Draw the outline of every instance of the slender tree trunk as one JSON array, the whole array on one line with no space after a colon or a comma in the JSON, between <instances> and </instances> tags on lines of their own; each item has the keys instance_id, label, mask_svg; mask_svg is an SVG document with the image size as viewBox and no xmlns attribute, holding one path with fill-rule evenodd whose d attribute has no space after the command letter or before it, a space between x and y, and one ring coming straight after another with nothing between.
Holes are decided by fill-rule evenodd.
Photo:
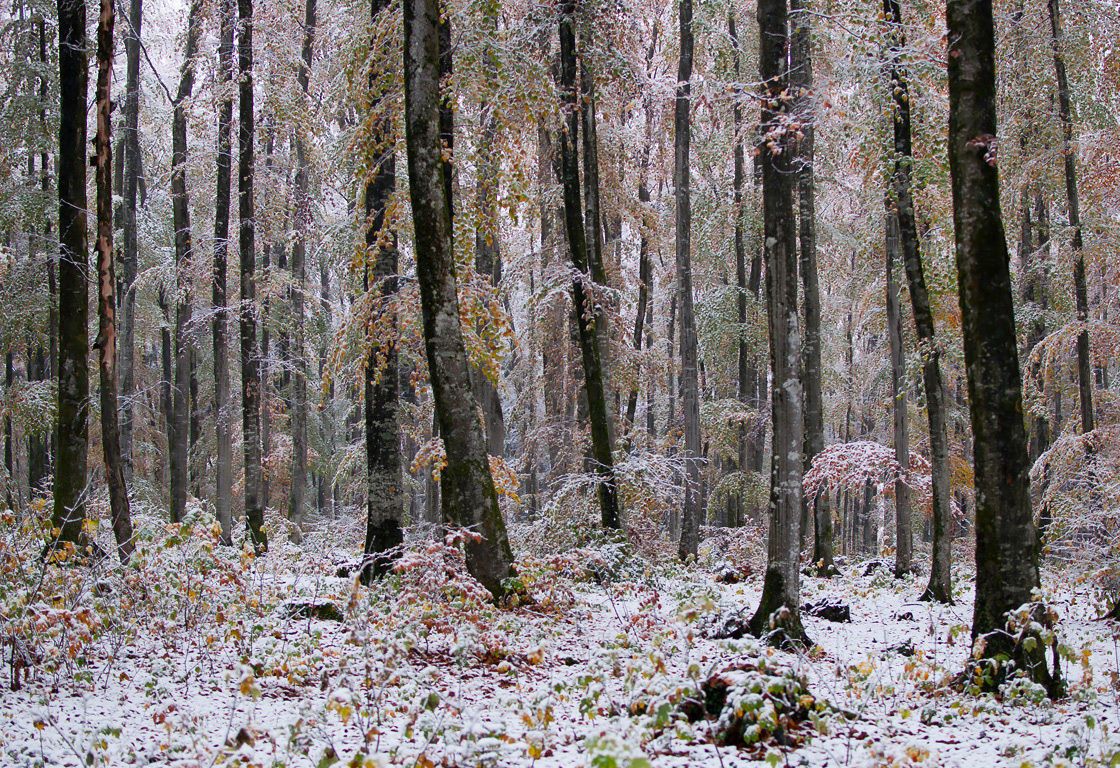
<instances>
[{"instance_id":1,"label":"slender tree trunk","mask_svg":"<svg viewBox=\"0 0 1120 768\"><path fill-rule=\"evenodd\" d=\"M247 529L255 550L260 554L268 548L263 525L261 442L260 419L261 393L261 362L257 342L255 271L254 150L253 62L252 41L253 15L252 0L238 0L240 31L238 43L239 103L239 150L238 183L240 228L239 238L241 279L240 336L242 379L242 417L245 464L244 491Z\"/></svg>"},{"instance_id":2,"label":"slender tree trunk","mask_svg":"<svg viewBox=\"0 0 1120 768\"><path fill-rule=\"evenodd\" d=\"M894 124L894 163L892 183L908 286L923 368L923 383L929 424L933 505L933 551L929 582L922 599L951 603L951 528L952 522L946 399L940 366L941 351L935 336L935 325L925 281L910 181L912 154L908 77L899 58L904 43L900 0L884 0L884 11L892 27L893 38L890 58Z\"/></svg>"},{"instance_id":3,"label":"slender tree trunk","mask_svg":"<svg viewBox=\"0 0 1120 768\"><path fill-rule=\"evenodd\" d=\"M3 423L4 441L5 484L5 501L7 509L17 509L17 485L15 475L13 434L11 414L6 412ZM10 398L13 392L14 382L14 352L10 346L5 355L5 395Z\"/></svg>"},{"instance_id":4,"label":"slender tree trunk","mask_svg":"<svg viewBox=\"0 0 1120 768\"><path fill-rule=\"evenodd\" d=\"M804 296L804 315L805 471L811 469L813 460L824 448L821 347L821 307L817 264L816 239L814 161L814 110L811 29L807 0L790 0L792 30L790 82L796 97L795 108L801 119L803 138L796 142L796 167L798 184L800 267ZM824 539L831 536L831 514L827 494L822 493L815 499L805 499L801 536L803 540L808 534L812 523L814 560L820 575L828 575L833 569L831 542ZM809 517L811 508L813 515L811 522Z\"/></svg>"},{"instance_id":5,"label":"slender tree trunk","mask_svg":"<svg viewBox=\"0 0 1120 768\"><path fill-rule=\"evenodd\" d=\"M744 125L742 103L745 94L740 86L736 86L733 110L734 139L733 160L734 164L733 179L734 245L736 272L738 337L737 354L737 398L744 412L753 407L752 389L757 389L757 382L752 376L753 371L751 350L747 335L748 303L748 267L746 257L743 186L745 181L745 158L743 134ZM750 422L745 420L739 423L737 431L737 465L741 478L734 518L728 520L728 525L734 527L742 524L747 505L749 486L747 479L751 470L749 448ZM732 43L734 72L737 83L742 81L741 48L734 10L728 14L728 30Z\"/></svg>"},{"instance_id":6,"label":"slender tree trunk","mask_svg":"<svg viewBox=\"0 0 1120 768\"><path fill-rule=\"evenodd\" d=\"M292 251L291 265L295 287L292 293L293 361L295 370L291 419L293 453L288 513L292 542L302 542L302 528L305 511L304 501L307 482L307 426L308 372L306 352L304 296L306 292L306 240L311 223L310 178L310 164L301 130L297 128L295 144L297 163L295 203L295 226L296 236ZM316 22L316 0L305 0L304 36L301 63L297 78L305 99L308 95Z\"/></svg>"},{"instance_id":7,"label":"slender tree trunk","mask_svg":"<svg viewBox=\"0 0 1120 768\"><path fill-rule=\"evenodd\" d=\"M950 121L948 143L953 198L957 269L970 409L973 432L976 499L976 590L972 637L986 636L985 656L1012 652L1010 636L1003 633L1007 613L1032 600L1032 590L1039 586L1035 533L1030 500L1028 455L1024 423L1008 253L1000 212L998 175L995 164L996 109L994 25L990 0L948 0ZM1038 682L1052 683L1043 658L1040 665L1031 663L1031 675ZM1046 651L1039 642L1033 662Z\"/></svg>"},{"instance_id":8,"label":"slender tree trunk","mask_svg":"<svg viewBox=\"0 0 1120 768\"><path fill-rule=\"evenodd\" d=\"M96 150L98 297L99 335L95 345L99 350L99 357L102 445L106 479L109 491L112 524L120 561L126 565L134 547L128 495L121 452L118 420L115 280L113 254L111 120L111 89L113 54L114 11L113 0L101 0L97 36L98 72L96 90L97 121Z\"/></svg>"},{"instance_id":9,"label":"slender tree trunk","mask_svg":"<svg viewBox=\"0 0 1120 768\"><path fill-rule=\"evenodd\" d=\"M698 348L694 314L691 267L690 126L690 95L693 61L692 0L679 0L680 36L680 53L677 79L674 122L675 141L674 180L676 211L676 269L679 311L681 367L680 379L684 432L684 456L686 477L678 554L681 560L698 555L699 529L704 516L700 477L701 443L699 411Z\"/></svg>"},{"instance_id":10,"label":"slender tree trunk","mask_svg":"<svg viewBox=\"0 0 1120 768\"><path fill-rule=\"evenodd\" d=\"M1082 433L1091 432L1095 427L1088 331L1088 304L1082 234L1077 177L1077 148L1074 143L1072 105L1065 65L1061 49L1063 38L1060 19L1059 0L1047 0L1051 29L1051 40L1058 91L1059 110L1064 132L1063 157L1069 221L1072 232L1071 243L1075 258L1074 276L1076 311L1079 328L1077 340L1078 375Z\"/></svg>"},{"instance_id":11,"label":"slender tree trunk","mask_svg":"<svg viewBox=\"0 0 1120 768\"><path fill-rule=\"evenodd\" d=\"M1025 352L1030 362L1029 376L1037 380L1045 400L1047 392L1046 378L1043 374L1041 358L1033 359L1031 353L1047 334L1045 314L1048 308L1047 281L1049 250L1049 210L1045 196L1039 184L1034 193L1034 200L1024 191L1024 213L1025 229L1021 251L1023 260L1022 271L1024 275L1021 291L1021 300L1031 306ZM1049 419L1044 411L1044 415L1032 415L1031 420L1029 456L1032 464L1050 447L1051 433ZM1034 204L1034 221L1031 220L1031 208Z\"/></svg>"},{"instance_id":12,"label":"slender tree trunk","mask_svg":"<svg viewBox=\"0 0 1120 768\"><path fill-rule=\"evenodd\" d=\"M896 265L900 258L900 243L899 220L894 200L888 195L886 203L886 302L887 322L890 350L895 458L904 473L909 471L909 434L905 355L903 341L899 286L895 278ZM895 576L900 578L912 571L912 536L910 490L906 480L901 476L895 481L895 503L896 543Z\"/></svg>"},{"instance_id":13,"label":"slender tree trunk","mask_svg":"<svg viewBox=\"0 0 1120 768\"><path fill-rule=\"evenodd\" d=\"M589 249L581 210L577 139L580 119L577 107L576 59L577 55L573 30L575 7L574 0L565 0L561 9L560 32L561 54L560 78L561 97L567 124L561 138L560 182L564 193L564 220L572 261L579 274L573 282L572 290L585 378L595 471L599 478L598 492L602 525L607 528L621 527L616 479L614 474L605 378L602 371L601 346L598 336L606 330L596 321L595 296L584 287L586 282L596 282L589 261Z\"/></svg>"},{"instance_id":14,"label":"slender tree trunk","mask_svg":"<svg viewBox=\"0 0 1120 768\"><path fill-rule=\"evenodd\" d=\"M404 21L406 142L425 344L436 414L445 448L446 465L441 475L443 518L453 525L471 528L479 537L465 543L468 570L498 599L507 592L505 580L514 575L513 559L486 456L485 437L470 384L470 372L460 324L452 240L450 198L446 187L440 136L440 55L439 10L436 0L404 0Z\"/></svg>"},{"instance_id":15,"label":"slender tree trunk","mask_svg":"<svg viewBox=\"0 0 1120 768\"><path fill-rule=\"evenodd\" d=\"M368 581L388 565L374 556L402 543L401 506L402 476L398 395L398 363L395 309L388 341L382 361L371 356L365 367L365 442L367 466L367 516L364 552L367 559L374 557L361 576ZM398 290L398 255L395 231L387 228L386 215L396 184L393 124L385 94L390 67L380 58L382 64L371 71L369 85L371 92L370 112L375 122L369 139L374 150L374 172L365 189L367 259L375 253L375 262L367 267L367 290L375 290L382 305L395 303ZM376 24L381 14L389 14L390 0L371 0L371 14Z\"/></svg>"},{"instance_id":16,"label":"slender tree trunk","mask_svg":"<svg viewBox=\"0 0 1120 768\"><path fill-rule=\"evenodd\" d=\"M757 637L780 631L784 641L805 642L807 638L800 621L799 580L799 525L803 500L802 480L804 440L803 409L800 380L802 364L801 338L798 308L796 225L793 214L790 134L779 129L790 108L783 96L788 87L785 61L787 16L785 0L760 0L757 10L760 27L760 73L763 83L763 133L773 131L782 137L760 147L763 181L766 273L771 369L774 383L772 397L772 453L767 564L761 601L749 625Z\"/></svg>"},{"instance_id":17,"label":"slender tree trunk","mask_svg":"<svg viewBox=\"0 0 1120 768\"><path fill-rule=\"evenodd\" d=\"M216 503L222 543L232 544L232 416L230 398L227 307L229 223L232 165L231 127L232 121L232 107L233 45L234 9L232 0L220 0L219 79L224 94L219 106L216 169L217 186L216 195L212 289L213 317L212 326L215 384L216 477L215 481Z\"/></svg>"},{"instance_id":18,"label":"slender tree trunk","mask_svg":"<svg viewBox=\"0 0 1120 768\"><path fill-rule=\"evenodd\" d=\"M126 483L131 484L133 467L132 449L133 441L133 400L135 388L135 349L134 338L136 297L134 287L138 265L137 195L140 171L139 118L139 98L140 40L142 20L142 0L129 0L128 28L125 33L126 83L123 108L122 163L122 247L120 263L119 373L122 404L120 424L121 448Z\"/></svg>"},{"instance_id":19,"label":"slender tree trunk","mask_svg":"<svg viewBox=\"0 0 1120 768\"><path fill-rule=\"evenodd\" d=\"M189 273L193 256L186 171L187 151L186 103L192 96L194 77L194 64L202 12L200 0L193 0L189 14L186 44L178 91L174 103L172 131L172 164L171 185L175 247L176 287L174 345L174 384L169 453L170 469L171 522L176 523L183 519L188 491L190 396L190 357L192 344L187 334L191 318L191 294Z\"/></svg>"},{"instance_id":20,"label":"slender tree trunk","mask_svg":"<svg viewBox=\"0 0 1120 768\"><path fill-rule=\"evenodd\" d=\"M60 530L55 543L67 542L77 544L84 539L83 529L87 488L87 469L89 388L87 363L89 350L87 333L89 269L88 260L86 173L88 60L86 28L86 6L84 0L58 0L58 16L60 111L58 169L60 254L58 276L58 393L56 432L57 449L52 525Z\"/></svg>"}]
</instances>

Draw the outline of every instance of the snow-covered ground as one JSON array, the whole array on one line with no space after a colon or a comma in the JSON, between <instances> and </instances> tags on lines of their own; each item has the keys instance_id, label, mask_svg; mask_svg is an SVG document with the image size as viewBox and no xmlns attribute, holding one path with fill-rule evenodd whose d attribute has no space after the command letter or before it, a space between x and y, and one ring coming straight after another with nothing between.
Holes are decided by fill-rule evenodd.
<instances>
[{"instance_id":1,"label":"snow-covered ground","mask_svg":"<svg viewBox=\"0 0 1120 768\"><path fill-rule=\"evenodd\" d=\"M651 566L619 546L524 562L521 571L534 603L500 609L489 607L452 552L435 544L416 544L403 561L404 572L372 589L358 587L331 558L280 547L261 560L213 547L211 531L202 526L188 535L147 543L132 570L92 574L82 569L49 569L6 582L4 631L30 640L36 665L22 671L20 691L9 691L13 667L0 674L0 765L342 766L622 766L851 765L1114 765L1120 763L1118 628L1096 618L1102 608L1069 564L1044 571L1044 584L1062 618L1063 672L1072 687L1069 699L1052 704L1025 686L1000 696L962 692L949 686L968 656L972 598L968 568L955 568L956 602L950 606L918 602L922 579L894 580L884 568L863 576L865 563L853 563L834 579L803 578L803 603L836 596L851 607L850 624L803 617L814 647L798 653L775 650L750 639L714 640L704 637L713 617L756 605L761 587L758 573L737 584L718 583L712 567ZM764 687L801 677L813 697L804 699L811 717L779 738L764 729L760 741L747 747L720 745L719 715L688 721L685 704L713 673L730 668L757 670ZM292 600L336 604L346 614L343 622L287 615ZM39 585L20 602L11 591L19 584Z\"/></svg>"}]
</instances>

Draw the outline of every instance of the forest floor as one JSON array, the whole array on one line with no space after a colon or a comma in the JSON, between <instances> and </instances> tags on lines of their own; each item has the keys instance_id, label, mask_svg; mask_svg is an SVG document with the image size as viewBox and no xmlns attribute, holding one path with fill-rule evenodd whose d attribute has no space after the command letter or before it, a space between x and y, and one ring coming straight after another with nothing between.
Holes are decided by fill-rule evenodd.
<instances>
[{"instance_id":1,"label":"forest floor","mask_svg":"<svg viewBox=\"0 0 1120 768\"><path fill-rule=\"evenodd\" d=\"M155 525L128 570L103 565L46 567L27 559L17 574L10 567L23 550L13 534L1 539L6 565L0 594L6 670L0 673L0 765L348 766L631 766L862 766L1115 765L1120 763L1120 628L1095 618L1104 611L1089 579L1066 563L1044 571L1045 590L1061 618L1062 672L1070 686L1070 698L1053 704L1028 684L1011 683L994 695L951 686L968 658L972 595L969 568L955 567L955 605L918 602L924 579L899 579L862 561L844 565L834 579L803 578L802 602L835 597L850 607L850 623L803 616L814 647L801 653L776 650L751 639L708 639L742 608L749 617L761 590L757 553L737 560L735 542L710 542L698 566L648 561L625 544L609 542L549 558L523 557L519 571L532 603L495 609L465 572L456 548L429 541L413 542L391 577L367 590L345 573L345 558L313 536L304 549L278 543L265 558L217 546L213 528L204 522L177 530ZM730 564L747 578L732 584L716 581Z\"/></svg>"}]
</instances>

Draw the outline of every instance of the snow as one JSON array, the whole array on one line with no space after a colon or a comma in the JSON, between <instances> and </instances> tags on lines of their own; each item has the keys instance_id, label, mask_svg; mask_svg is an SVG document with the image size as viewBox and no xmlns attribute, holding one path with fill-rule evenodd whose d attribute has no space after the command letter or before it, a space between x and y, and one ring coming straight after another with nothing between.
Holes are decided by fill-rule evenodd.
<instances>
[{"instance_id":1,"label":"snow","mask_svg":"<svg viewBox=\"0 0 1120 768\"><path fill-rule=\"evenodd\" d=\"M1109 765L1120 746L1112 734L1120 727L1118 636L1112 622L1094 620L1102 608L1069 564L1045 572L1044 583L1062 618L1063 673L1071 685L1071 698L1052 704L1022 684L998 696L964 693L949 686L968 658L972 595L967 568L958 566L954 606L918 602L925 582L913 576L897 582L885 568L862 576L863 563L853 563L834 579L802 578L802 603L834 596L851 606L852 622L843 624L802 616L814 647L795 653L768 648L753 640L709 640L702 635L703 620L716 612L757 606L762 580L757 574L736 585L714 581L720 563L683 567L670 562L639 565L599 581L567 577L589 553L575 553L523 569L537 603L501 611L479 601L450 553L439 545L415 544L396 578L369 590L334 574L333 560L287 548L259 559L206 547L207 532L199 530L153 553L133 571L149 589L159 570L175 562L181 570L175 584L117 615L101 601L103 627L93 629L68 666L24 670L22 689L0 695L0 764L13 766L146 765L323 765L486 766L728 766L771 764L825 766ZM813 696L827 705L797 732L806 743L792 749L770 739L746 749L713 744L718 717L690 723L678 707L713 672L760 659L773 674L803 675ZM284 601L309 598L333 601L346 610L346 622L283 618L274 608ZM125 601L127 571L100 575L111 601ZM3 631L16 626L7 613Z\"/></svg>"}]
</instances>

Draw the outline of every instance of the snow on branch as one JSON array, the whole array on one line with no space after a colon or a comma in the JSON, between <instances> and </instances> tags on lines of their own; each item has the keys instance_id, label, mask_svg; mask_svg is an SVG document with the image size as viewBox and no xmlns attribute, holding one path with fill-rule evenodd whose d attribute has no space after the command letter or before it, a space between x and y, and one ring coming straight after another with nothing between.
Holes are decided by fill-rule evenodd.
<instances>
[{"instance_id":1,"label":"snow on branch","mask_svg":"<svg viewBox=\"0 0 1120 768\"><path fill-rule=\"evenodd\" d=\"M832 445L824 449L814 458L812 467L802 480L806 498L815 500L819 492L832 488L854 491L860 491L869 480L874 485L877 493L893 493L895 482L901 480L915 495L914 501L924 506L932 505L932 487L930 462L918 453L909 452L909 467L904 470L895 458L893 449L871 441L859 441Z\"/></svg>"}]
</instances>

